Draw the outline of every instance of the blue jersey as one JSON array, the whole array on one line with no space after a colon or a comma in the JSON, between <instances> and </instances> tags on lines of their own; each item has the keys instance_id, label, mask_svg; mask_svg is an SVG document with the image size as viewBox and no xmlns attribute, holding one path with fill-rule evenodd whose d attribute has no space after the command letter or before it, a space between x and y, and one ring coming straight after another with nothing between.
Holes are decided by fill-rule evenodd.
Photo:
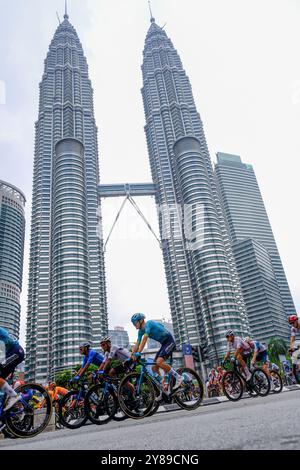
<instances>
[{"instance_id":1,"label":"blue jersey","mask_svg":"<svg viewBox=\"0 0 300 470\"><path fill-rule=\"evenodd\" d=\"M3 342L5 345L6 354L12 349L19 344L16 340L12 338L6 329L0 327L0 342Z\"/></svg>"},{"instance_id":2,"label":"blue jersey","mask_svg":"<svg viewBox=\"0 0 300 470\"><path fill-rule=\"evenodd\" d=\"M261 342L257 341L253 341L254 347L254 351L260 353L266 351L267 349Z\"/></svg>"},{"instance_id":3,"label":"blue jersey","mask_svg":"<svg viewBox=\"0 0 300 470\"><path fill-rule=\"evenodd\" d=\"M82 364L82 368L88 363L89 365L92 364L99 366L102 362L104 358L102 355L94 350L90 350L87 356L84 356Z\"/></svg>"},{"instance_id":4,"label":"blue jersey","mask_svg":"<svg viewBox=\"0 0 300 470\"><path fill-rule=\"evenodd\" d=\"M148 320L145 325L144 328L140 329L138 333L138 341L140 342L145 333L149 338L150 338L155 340L162 344L164 342L173 335L160 323L152 320Z\"/></svg>"}]
</instances>

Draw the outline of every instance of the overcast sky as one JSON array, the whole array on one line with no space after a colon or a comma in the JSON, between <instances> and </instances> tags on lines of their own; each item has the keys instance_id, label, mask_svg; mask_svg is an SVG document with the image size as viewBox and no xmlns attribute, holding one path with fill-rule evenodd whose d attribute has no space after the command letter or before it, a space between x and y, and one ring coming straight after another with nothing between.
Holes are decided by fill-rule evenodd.
<instances>
[{"instance_id":1,"label":"overcast sky","mask_svg":"<svg viewBox=\"0 0 300 470\"><path fill-rule=\"evenodd\" d=\"M192 85L196 104L202 118L212 160L218 151L237 154L254 167L295 303L299 311L300 301L299 251L298 244L300 185L299 181L300 135L300 0L152 0L152 9L157 23L164 27L179 53ZM86 54L95 95L95 111L99 134L100 171L102 183L151 181L144 129L145 120L140 90L142 86L141 63L145 37L150 24L147 0L68 0L70 20L77 30ZM22 302L21 341L25 339L29 242L34 145L34 123L37 119L39 82L42 76L44 59L58 23L56 12L63 18L64 0L0 0L0 178L19 187L27 196L26 217L27 225ZM135 334L129 323L130 314L141 310L150 318L170 317L163 263L158 243L128 205L120 221L120 225L107 245L106 268L110 327L120 325L129 329L132 338ZM106 200L103 204L104 226L106 236L122 200ZM158 232L154 199L143 198L136 200Z\"/></svg>"}]
</instances>

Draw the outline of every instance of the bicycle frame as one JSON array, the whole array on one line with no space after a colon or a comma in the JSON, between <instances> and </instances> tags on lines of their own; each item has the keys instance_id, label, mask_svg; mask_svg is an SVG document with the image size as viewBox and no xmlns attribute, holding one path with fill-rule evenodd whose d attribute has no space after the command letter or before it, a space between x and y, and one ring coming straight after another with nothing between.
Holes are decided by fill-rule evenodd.
<instances>
[{"instance_id":1,"label":"bicycle frame","mask_svg":"<svg viewBox=\"0 0 300 470\"><path fill-rule=\"evenodd\" d=\"M148 366L156 365L156 362L149 362L145 363L144 360L139 360L137 365L141 365L141 370L138 383L138 388L137 390L139 394L141 390L141 387L144 375L145 375L149 378L152 383L154 383L157 388L162 391L162 393L170 399L172 396L172 394L168 395L166 395L165 391L162 385L156 378L151 375L147 369Z\"/></svg>"}]
</instances>

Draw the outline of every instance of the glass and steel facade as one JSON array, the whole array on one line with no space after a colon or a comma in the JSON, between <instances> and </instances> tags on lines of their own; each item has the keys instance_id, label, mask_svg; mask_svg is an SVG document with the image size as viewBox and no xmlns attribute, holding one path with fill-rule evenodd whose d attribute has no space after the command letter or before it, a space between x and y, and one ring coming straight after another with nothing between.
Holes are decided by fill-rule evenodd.
<instances>
[{"instance_id":1,"label":"glass and steel facade","mask_svg":"<svg viewBox=\"0 0 300 470\"><path fill-rule=\"evenodd\" d=\"M244 299L251 328L251 333L254 338L261 341L267 341L274 336L287 340L287 323L285 318L282 314L284 309L271 259L268 251L265 247L255 240L251 239L246 239L233 244L233 250L240 279Z\"/></svg>"},{"instance_id":2,"label":"glass and steel facade","mask_svg":"<svg viewBox=\"0 0 300 470\"><path fill-rule=\"evenodd\" d=\"M287 322L287 316L295 312L295 308L281 260L256 177L252 165L244 164L239 156L219 152L217 155L217 163L215 166L215 175L219 193L231 241L234 246L238 243L246 239L251 239L257 242L268 251L274 272L283 307L280 311L270 306L268 315L273 316L274 334L288 338L289 336L289 328ZM256 328L254 323L249 316L251 328ZM243 269L237 262L238 270ZM247 304L249 300L246 302L247 310L250 310ZM279 329L274 325L282 325ZM260 334L264 335L263 330Z\"/></svg>"},{"instance_id":3,"label":"glass and steel facade","mask_svg":"<svg viewBox=\"0 0 300 470\"><path fill-rule=\"evenodd\" d=\"M102 240L98 236L98 223L101 216L100 198L98 194L99 176L97 130L94 116L93 91L88 73L88 65L76 31L65 13L64 20L58 27L49 48L40 88L39 114L36 124L30 257L27 329L27 354L26 373L28 379L43 382L63 368L71 368L79 361L78 342L89 339L98 348L100 337L108 332L104 259Z\"/></svg>"},{"instance_id":4,"label":"glass and steel facade","mask_svg":"<svg viewBox=\"0 0 300 470\"><path fill-rule=\"evenodd\" d=\"M225 344L224 333L230 327L240 334L248 332L249 328L237 272L216 188L211 161L206 142L201 119L196 108L189 80L184 70L179 56L166 32L158 26L153 18L146 38L142 64L143 82L142 92L146 122L145 130L153 182L157 188L156 199L159 209L159 220L161 237L163 242L163 254L175 339L178 345L188 342L194 345L200 344L206 347L207 358L214 361L223 355ZM202 243L191 248L187 235L183 228L184 222L182 215L186 207L192 219L193 235L198 236ZM198 208L203 215L201 225L194 224L197 217L192 214Z\"/></svg>"},{"instance_id":5,"label":"glass and steel facade","mask_svg":"<svg viewBox=\"0 0 300 470\"><path fill-rule=\"evenodd\" d=\"M17 338L19 338L20 318L20 295L22 287L23 264L24 248L25 226L25 220L24 209L26 201L24 194L19 189L8 183L0 180L0 326L6 329Z\"/></svg>"}]
</instances>

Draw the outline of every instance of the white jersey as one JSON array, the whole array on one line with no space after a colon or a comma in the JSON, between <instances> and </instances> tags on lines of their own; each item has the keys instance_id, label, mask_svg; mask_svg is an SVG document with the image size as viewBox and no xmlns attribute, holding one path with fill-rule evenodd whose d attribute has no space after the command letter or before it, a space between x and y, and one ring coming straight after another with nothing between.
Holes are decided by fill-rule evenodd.
<instances>
[{"instance_id":1,"label":"white jersey","mask_svg":"<svg viewBox=\"0 0 300 470\"><path fill-rule=\"evenodd\" d=\"M296 328L297 327L292 326L291 329L291 336L294 337L297 335L295 334L300 334L300 326Z\"/></svg>"},{"instance_id":2,"label":"white jersey","mask_svg":"<svg viewBox=\"0 0 300 470\"><path fill-rule=\"evenodd\" d=\"M244 341L243 340L243 339L237 336L235 336L233 342L227 342L227 351L230 352L234 350L234 351L238 349L242 348L243 352L245 353L249 353L251 352L251 348L249 344Z\"/></svg>"},{"instance_id":3,"label":"white jersey","mask_svg":"<svg viewBox=\"0 0 300 470\"><path fill-rule=\"evenodd\" d=\"M122 362L124 362L131 358L132 353L125 348L119 348L118 346L112 345L111 346L110 352L107 351L104 356L104 360L118 360Z\"/></svg>"}]
</instances>

